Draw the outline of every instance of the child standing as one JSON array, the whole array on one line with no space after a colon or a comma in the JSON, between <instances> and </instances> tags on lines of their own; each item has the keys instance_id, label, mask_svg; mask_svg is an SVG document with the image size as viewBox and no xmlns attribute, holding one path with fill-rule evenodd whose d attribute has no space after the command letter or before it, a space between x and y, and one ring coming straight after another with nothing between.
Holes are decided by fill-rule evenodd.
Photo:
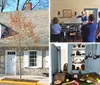
<instances>
[{"instance_id":1,"label":"child standing","mask_svg":"<svg viewBox=\"0 0 100 85\"><path fill-rule=\"evenodd\" d=\"M90 14L88 19L88 23L82 26L81 31L82 29L82 34L83 42L95 42L96 30L97 30L96 25L94 22L95 18L94 14Z\"/></svg>"}]
</instances>

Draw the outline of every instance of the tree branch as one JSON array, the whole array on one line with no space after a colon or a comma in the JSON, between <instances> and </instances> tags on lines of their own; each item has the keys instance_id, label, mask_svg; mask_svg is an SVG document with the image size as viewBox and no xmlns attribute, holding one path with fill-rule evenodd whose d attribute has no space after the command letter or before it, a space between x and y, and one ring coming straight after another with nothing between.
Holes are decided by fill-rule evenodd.
<instances>
[{"instance_id":1,"label":"tree branch","mask_svg":"<svg viewBox=\"0 0 100 85\"><path fill-rule=\"evenodd\" d=\"M19 1L21 0L17 0L17 4L16 11L20 10L19 9Z\"/></svg>"},{"instance_id":2,"label":"tree branch","mask_svg":"<svg viewBox=\"0 0 100 85\"><path fill-rule=\"evenodd\" d=\"M2 0L1 3L1 12L3 12L5 5L5 0Z\"/></svg>"},{"instance_id":3,"label":"tree branch","mask_svg":"<svg viewBox=\"0 0 100 85\"><path fill-rule=\"evenodd\" d=\"M34 9L38 4L38 2L39 4L41 0L39 0L35 6L31 8Z\"/></svg>"},{"instance_id":4,"label":"tree branch","mask_svg":"<svg viewBox=\"0 0 100 85\"><path fill-rule=\"evenodd\" d=\"M32 1L30 0L26 0L22 7L22 10L26 9L25 8L26 3Z\"/></svg>"}]
</instances>

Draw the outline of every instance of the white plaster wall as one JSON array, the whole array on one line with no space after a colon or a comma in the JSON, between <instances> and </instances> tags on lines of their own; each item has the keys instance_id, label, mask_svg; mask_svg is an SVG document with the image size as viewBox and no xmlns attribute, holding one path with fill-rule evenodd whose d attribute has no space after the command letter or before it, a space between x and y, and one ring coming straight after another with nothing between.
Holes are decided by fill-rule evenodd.
<instances>
[{"instance_id":1,"label":"white plaster wall","mask_svg":"<svg viewBox=\"0 0 100 85\"><path fill-rule=\"evenodd\" d=\"M57 43L54 45L62 47L61 48L61 70L63 70L63 65L66 63L68 63L68 44L66 43Z\"/></svg>"},{"instance_id":2,"label":"white plaster wall","mask_svg":"<svg viewBox=\"0 0 100 85\"><path fill-rule=\"evenodd\" d=\"M81 12L85 9L83 8L96 8L100 9L100 0L51 0L50 4L51 2L51 11L50 15L51 13L51 18L55 17L56 16L57 17L62 17L63 15L63 9L71 9L72 11L72 15L74 15L74 12L77 12L78 15L82 13ZM81 22L78 18L77 20L74 16L71 18L59 18L61 23L62 21L65 22L70 23L71 22L72 23L77 22L77 23ZM59 10L61 14L60 15L60 16L57 15L57 13Z\"/></svg>"}]
</instances>

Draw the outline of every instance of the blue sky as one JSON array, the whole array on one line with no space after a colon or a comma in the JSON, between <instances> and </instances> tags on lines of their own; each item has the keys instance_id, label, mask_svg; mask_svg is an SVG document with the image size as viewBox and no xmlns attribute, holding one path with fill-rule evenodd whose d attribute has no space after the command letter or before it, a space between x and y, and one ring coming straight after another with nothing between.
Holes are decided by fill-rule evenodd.
<instances>
[{"instance_id":1,"label":"blue sky","mask_svg":"<svg viewBox=\"0 0 100 85\"><path fill-rule=\"evenodd\" d=\"M6 0L8 1L6 6L4 10L4 12L8 12L15 11L16 10L16 6L17 0ZM37 6L35 9L48 9L49 5L49 0L41 0L41 1ZM20 6L19 4L19 10L21 10L23 3L24 5L25 0L20 0L20 4L19 2ZM31 0L33 6L39 1L37 0Z\"/></svg>"}]
</instances>

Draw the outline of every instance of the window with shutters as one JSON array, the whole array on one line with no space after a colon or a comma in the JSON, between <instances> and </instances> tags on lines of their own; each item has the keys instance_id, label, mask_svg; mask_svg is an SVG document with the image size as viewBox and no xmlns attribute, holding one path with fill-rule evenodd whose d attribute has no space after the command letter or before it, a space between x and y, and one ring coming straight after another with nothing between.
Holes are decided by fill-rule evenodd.
<instances>
[{"instance_id":1,"label":"window with shutters","mask_svg":"<svg viewBox=\"0 0 100 85\"><path fill-rule=\"evenodd\" d=\"M30 50L28 51L24 51L24 67L33 68L42 68L42 51L38 50Z\"/></svg>"},{"instance_id":2,"label":"window with shutters","mask_svg":"<svg viewBox=\"0 0 100 85\"><path fill-rule=\"evenodd\" d=\"M37 51L30 51L29 54L29 66L34 67L38 66L37 65Z\"/></svg>"}]
</instances>

